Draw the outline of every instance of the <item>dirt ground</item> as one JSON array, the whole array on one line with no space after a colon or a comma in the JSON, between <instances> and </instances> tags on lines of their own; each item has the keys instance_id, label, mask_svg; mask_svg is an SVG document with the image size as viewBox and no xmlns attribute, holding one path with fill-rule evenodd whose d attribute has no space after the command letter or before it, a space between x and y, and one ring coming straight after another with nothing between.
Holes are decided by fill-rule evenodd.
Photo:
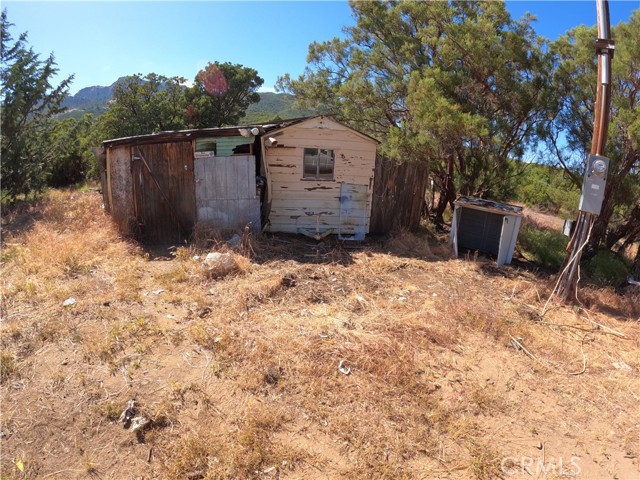
<instances>
[{"instance_id":1,"label":"dirt ground","mask_svg":"<svg viewBox=\"0 0 640 480\"><path fill-rule=\"evenodd\" d=\"M429 234L398 233L390 238L371 238L363 243L318 242L296 236L266 235L258 239L245 235L234 249L225 244L228 235L203 232L200 245L211 239L208 249L189 247L148 251L117 235L95 192L54 192L47 202L3 218L2 280L0 465L2 478L101 479L202 479L225 478L296 479L462 479L523 478L639 479L640 471L640 286L618 291L581 287L579 306L562 305L549 298L554 280L522 267L498 266L488 257L451 259L445 243ZM202 267L203 256L214 250L231 254L234 272L215 278Z\"/></svg>"}]
</instances>

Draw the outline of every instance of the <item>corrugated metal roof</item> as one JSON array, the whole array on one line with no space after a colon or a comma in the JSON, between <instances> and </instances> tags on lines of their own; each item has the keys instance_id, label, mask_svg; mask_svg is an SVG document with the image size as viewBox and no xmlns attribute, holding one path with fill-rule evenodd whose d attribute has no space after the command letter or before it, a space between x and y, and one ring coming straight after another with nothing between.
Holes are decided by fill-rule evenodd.
<instances>
[{"instance_id":1,"label":"corrugated metal roof","mask_svg":"<svg viewBox=\"0 0 640 480\"><path fill-rule=\"evenodd\" d=\"M109 147L123 145L134 145L181 141L187 141L193 138L208 137L219 137L238 136L240 129L260 128L262 134L287 127L314 118L324 116L322 115L315 115L317 116L304 117L261 123L224 127L220 127L172 131L166 131L149 134L106 140L102 142L103 147ZM358 133L378 143L376 139L358 131Z\"/></svg>"},{"instance_id":2,"label":"corrugated metal roof","mask_svg":"<svg viewBox=\"0 0 640 480\"><path fill-rule=\"evenodd\" d=\"M492 212L519 216L523 216L523 208L518 206L500 202L467 196L461 196L453 203L456 205Z\"/></svg>"}]
</instances>

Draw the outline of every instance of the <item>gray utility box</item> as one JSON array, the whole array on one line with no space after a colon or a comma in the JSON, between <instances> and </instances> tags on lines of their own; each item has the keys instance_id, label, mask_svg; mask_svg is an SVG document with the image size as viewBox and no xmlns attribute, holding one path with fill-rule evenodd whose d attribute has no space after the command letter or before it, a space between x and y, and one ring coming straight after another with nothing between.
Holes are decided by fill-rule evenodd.
<instances>
[{"instance_id":1,"label":"gray utility box","mask_svg":"<svg viewBox=\"0 0 640 480\"><path fill-rule=\"evenodd\" d=\"M579 210L597 215L599 215L601 210L606 184L609 162L609 158L598 155L589 155L587 159L585 172L583 180L582 192L579 205Z\"/></svg>"},{"instance_id":2,"label":"gray utility box","mask_svg":"<svg viewBox=\"0 0 640 480\"><path fill-rule=\"evenodd\" d=\"M521 221L523 208L517 206L479 198L461 196L456 200L454 214L451 227L450 242L454 254L457 258L459 249L476 250L496 256L498 266L511 263Z\"/></svg>"}]
</instances>

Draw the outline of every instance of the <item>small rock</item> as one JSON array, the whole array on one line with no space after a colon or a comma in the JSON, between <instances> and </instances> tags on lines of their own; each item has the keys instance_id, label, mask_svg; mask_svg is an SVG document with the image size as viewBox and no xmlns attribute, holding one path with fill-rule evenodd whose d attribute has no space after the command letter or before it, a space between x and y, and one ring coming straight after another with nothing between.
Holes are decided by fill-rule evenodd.
<instances>
[{"instance_id":1,"label":"small rock","mask_svg":"<svg viewBox=\"0 0 640 480\"><path fill-rule=\"evenodd\" d=\"M227 242L227 245L232 248L236 248L240 243L241 242L241 238L238 234L234 234Z\"/></svg>"},{"instance_id":2,"label":"small rock","mask_svg":"<svg viewBox=\"0 0 640 480\"><path fill-rule=\"evenodd\" d=\"M76 304L77 302L76 298L70 297L63 302L62 305L66 307L67 306L71 306Z\"/></svg>"}]
</instances>

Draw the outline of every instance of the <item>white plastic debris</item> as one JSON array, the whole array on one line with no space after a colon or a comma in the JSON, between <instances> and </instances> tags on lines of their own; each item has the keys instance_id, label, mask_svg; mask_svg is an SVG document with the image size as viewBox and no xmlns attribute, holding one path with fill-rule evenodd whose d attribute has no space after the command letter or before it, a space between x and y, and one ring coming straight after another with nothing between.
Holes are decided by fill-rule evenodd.
<instances>
[{"instance_id":1,"label":"white plastic debris","mask_svg":"<svg viewBox=\"0 0 640 480\"><path fill-rule=\"evenodd\" d=\"M62 305L66 307L67 306L71 306L77 303L77 301L75 298L71 297L70 297L63 302Z\"/></svg>"},{"instance_id":2,"label":"white plastic debris","mask_svg":"<svg viewBox=\"0 0 640 480\"><path fill-rule=\"evenodd\" d=\"M142 429L151 422L150 421L149 419L143 416L137 416L131 419L130 428L131 431L135 431L139 429Z\"/></svg>"},{"instance_id":3,"label":"white plastic debris","mask_svg":"<svg viewBox=\"0 0 640 480\"><path fill-rule=\"evenodd\" d=\"M627 372L632 372L632 367L627 364L626 363L621 361L622 362L613 362L612 364L615 369L620 370Z\"/></svg>"},{"instance_id":4,"label":"white plastic debris","mask_svg":"<svg viewBox=\"0 0 640 480\"><path fill-rule=\"evenodd\" d=\"M345 375L349 375L351 373L351 369L346 367L344 367L344 360L340 360L338 367L339 372Z\"/></svg>"},{"instance_id":5,"label":"white plastic debris","mask_svg":"<svg viewBox=\"0 0 640 480\"><path fill-rule=\"evenodd\" d=\"M215 278L224 276L236 269L236 264L231 254L230 253L210 252L205 258L203 262L203 266L208 276Z\"/></svg>"},{"instance_id":6,"label":"white plastic debris","mask_svg":"<svg viewBox=\"0 0 640 480\"><path fill-rule=\"evenodd\" d=\"M640 281L636 280L631 276L628 276L627 280L629 284L634 285L640 286Z\"/></svg>"}]
</instances>

